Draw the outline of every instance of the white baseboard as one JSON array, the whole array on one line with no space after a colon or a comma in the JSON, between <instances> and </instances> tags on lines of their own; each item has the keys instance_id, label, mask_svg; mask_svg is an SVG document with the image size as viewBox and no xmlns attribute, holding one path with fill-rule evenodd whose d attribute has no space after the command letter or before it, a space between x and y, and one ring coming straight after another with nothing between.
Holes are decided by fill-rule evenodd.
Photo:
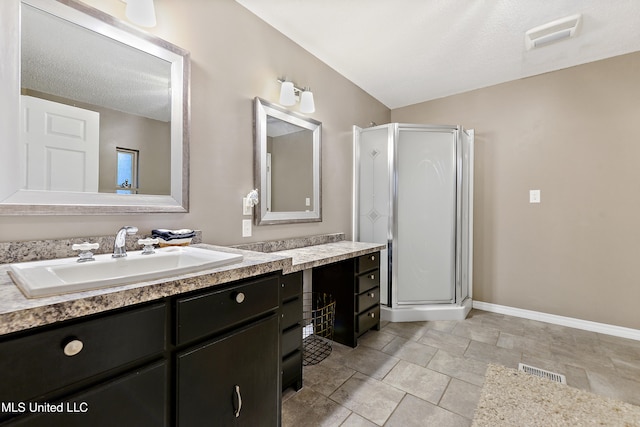
<instances>
[{"instance_id":1,"label":"white baseboard","mask_svg":"<svg viewBox=\"0 0 640 427\"><path fill-rule=\"evenodd\" d=\"M540 312L489 303L473 300L473 308L486 311L539 321L579 329L640 341L640 330L584 320L556 315Z\"/></svg>"}]
</instances>

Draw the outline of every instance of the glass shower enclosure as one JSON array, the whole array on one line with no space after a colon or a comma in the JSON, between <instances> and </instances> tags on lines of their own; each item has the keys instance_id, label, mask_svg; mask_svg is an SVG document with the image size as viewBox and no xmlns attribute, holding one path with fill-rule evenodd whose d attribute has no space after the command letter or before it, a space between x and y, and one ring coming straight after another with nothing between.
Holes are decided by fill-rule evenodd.
<instances>
[{"instance_id":1,"label":"glass shower enclosure","mask_svg":"<svg viewBox=\"0 0 640 427\"><path fill-rule=\"evenodd\" d=\"M471 308L473 252L473 163L474 131L457 126L424 125L392 123L368 128L354 127L354 216L353 220L354 240L387 244L387 249L382 253L381 272L381 289L382 319L394 321L442 320L464 319Z\"/></svg>"}]
</instances>

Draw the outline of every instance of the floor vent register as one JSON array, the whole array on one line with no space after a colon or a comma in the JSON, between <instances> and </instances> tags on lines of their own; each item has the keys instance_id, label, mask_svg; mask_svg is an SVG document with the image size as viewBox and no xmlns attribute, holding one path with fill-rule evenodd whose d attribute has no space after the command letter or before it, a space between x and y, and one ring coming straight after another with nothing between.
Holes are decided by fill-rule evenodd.
<instances>
[{"instance_id":1,"label":"floor vent register","mask_svg":"<svg viewBox=\"0 0 640 427\"><path fill-rule=\"evenodd\" d=\"M523 372L554 381L562 384L566 384L566 378L564 375L545 370L536 367L530 366L519 362L518 370Z\"/></svg>"}]
</instances>

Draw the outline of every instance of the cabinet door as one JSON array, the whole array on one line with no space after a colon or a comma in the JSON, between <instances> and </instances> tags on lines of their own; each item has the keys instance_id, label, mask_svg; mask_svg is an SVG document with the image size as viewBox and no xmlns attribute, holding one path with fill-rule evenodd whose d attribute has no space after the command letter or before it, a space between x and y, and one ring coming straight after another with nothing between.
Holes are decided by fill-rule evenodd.
<instances>
[{"instance_id":1,"label":"cabinet door","mask_svg":"<svg viewBox=\"0 0 640 427\"><path fill-rule=\"evenodd\" d=\"M166 361L140 369L126 375L92 388L85 392L68 398L61 402L50 402L57 412L42 412L10 421L6 426L17 427L49 427L53 426L78 427L146 426L151 427L163 427L168 425L167 418L168 387ZM25 413L44 411L35 406L34 402L25 402Z\"/></svg>"},{"instance_id":2,"label":"cabinet door","mask_svg":"<svg viewBox=\"0 0 640 427\"><path fill-rule=\"evenodd\" d=\"M279 324L276 314L222 338L208 342L177 355L177 410L178 426L183 427L221 425L219 426L271 426L278 425L280 404L279 395Z\"/></svg>"}]
</instances>

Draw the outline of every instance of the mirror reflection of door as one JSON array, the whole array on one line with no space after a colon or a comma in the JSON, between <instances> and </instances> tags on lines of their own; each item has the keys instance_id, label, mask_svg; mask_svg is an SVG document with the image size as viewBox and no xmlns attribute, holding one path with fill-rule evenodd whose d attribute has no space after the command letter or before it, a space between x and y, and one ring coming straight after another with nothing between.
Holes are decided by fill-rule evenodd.
<instances>
[{"instance_id":1,"label":"mirror reflection of door","mask_svg":"<svg viewBox=\"0 0 640 427\"><path fill-rule=\"evenodd\" d=\"M21 165L24 172L23 188L34 190L69 191L97 192L99 171L99 123L100 115L96 112L38 98L21 95L22 148Z\"/></svg>"},{"instance_id":2,"label":"mirror reflection of door","mask_svg":"<svg viewBox=\"0 0 640 427\"><path fill-rule=\"evenodd\" d=\"M268 169L268 187L267 191L270 203L269 211L278 212L308 211L313 210L313 131L274 118L269 116L267 128L267 154L270 159L270 165Z\"/></svg>"}]
</instances>

